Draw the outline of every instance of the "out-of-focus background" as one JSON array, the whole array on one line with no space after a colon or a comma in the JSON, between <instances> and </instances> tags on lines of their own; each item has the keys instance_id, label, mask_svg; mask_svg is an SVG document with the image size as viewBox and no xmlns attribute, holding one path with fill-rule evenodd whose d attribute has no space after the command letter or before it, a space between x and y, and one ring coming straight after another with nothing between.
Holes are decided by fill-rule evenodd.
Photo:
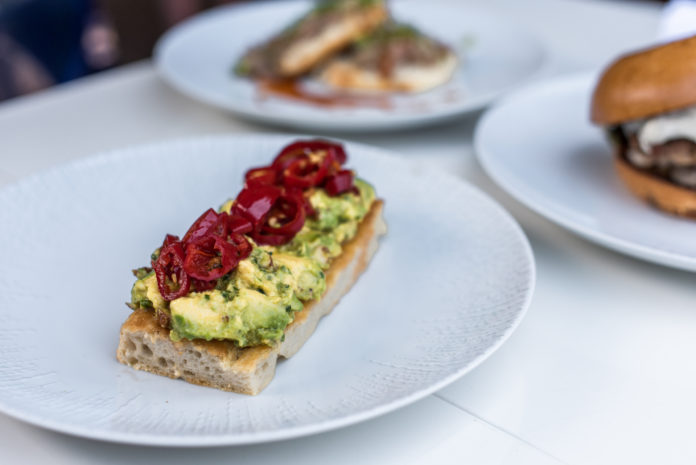
<instances>
[{"instance_id":1,"label":"out-of-focus background","mask_svg":"<svg viewBox=\"0 0 696 465\"><path fill-rule=\"evenodd\" d=\"M50 86L117 66L149 57L156 41L163 32L175 24L202 10L228 3L234 3L241 0L0 0L0 101L46 88Z\"/></svg>"},{"instance_id":2,"label":"out-of-focus background","mask_svg":"<svg viewBox=\"0 0 696 465\"><path fill-rule=\"evenodd\" d=\"M149 57L156 41L162 33L175 24L200 11L223 4L236 2L234 0L0 0L0 101L39 90L57 84L117 66Z\"/></svg>"}]
</instances>

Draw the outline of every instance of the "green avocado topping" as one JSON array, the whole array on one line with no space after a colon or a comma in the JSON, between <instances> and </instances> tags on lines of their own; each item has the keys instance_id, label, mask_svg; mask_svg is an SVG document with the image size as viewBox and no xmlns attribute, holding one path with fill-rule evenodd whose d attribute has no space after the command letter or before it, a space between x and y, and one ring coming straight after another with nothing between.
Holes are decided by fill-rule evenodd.
<instances>
[{"instance_id":1,"label":"green avocado topping","mask_svg":"<svg viewBox=\"0 0 696 465\"><path fill-rule=\"evenodd\" d=\"M303 228L289 243L279 247L255 245L250 256L240 262L234 270L219 280L215 289L203 292L195 292L168 302L161 298L154 273L148 270L138 270L137 279L132 289L130 306L151 309L170 316L170 339L175 340L186 339L231 340L241 347L265 344L274 345L283 340L285 328L304 307L304 302L320 299L326 288L325 269L329 267L331 260L341 253L343 244L355 236L359 224L369 210L375 198L373 187L361 180L355 178L355 184L360 194L346 193L332 198L322 189L316 189L309 198L318 215L307 220ZM232 204L228 201L220 210L228 210Z\"/></svg>"}]
</instances>

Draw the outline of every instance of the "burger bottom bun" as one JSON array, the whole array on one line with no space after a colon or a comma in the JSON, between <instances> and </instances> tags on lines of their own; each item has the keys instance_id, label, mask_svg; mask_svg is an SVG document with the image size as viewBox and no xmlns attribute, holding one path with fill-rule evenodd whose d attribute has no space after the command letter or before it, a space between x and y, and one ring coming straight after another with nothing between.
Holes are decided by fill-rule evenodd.
<instances>
[{"instance_id":1,"label":"burger bottom bun","mask_svg":"<svg viewBox=\"0 0 696 465\"><path fill-rule=\"evenodd\" d=\"M634 167L621 157L615 157L614 162L618 174L633 194L660 209L681 216L696 219L696 191L682 187Z\"/></svg>"}]
</instances>

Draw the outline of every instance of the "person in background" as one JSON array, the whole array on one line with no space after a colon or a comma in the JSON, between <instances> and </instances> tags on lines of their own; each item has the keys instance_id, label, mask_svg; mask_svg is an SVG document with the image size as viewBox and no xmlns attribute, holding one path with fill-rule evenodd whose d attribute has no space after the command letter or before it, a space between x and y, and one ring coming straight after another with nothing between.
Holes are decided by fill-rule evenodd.
<instances>
[{"instance_id":1,"label":"person in background","mask_svg":"<svg viewBox=\"0 0 696 465\"><path fill-rule=\"evenodd\" d=\"M51 85L68 81L111 66L115 61L115 39L101 13L90 0L15 0L0 3L0 100L42 89Z\"/></svg>"},{"instance_id":2,"label":"person in background","mask_svg":"<svg viewBox=\"0 0 696 465\"><path fill-rule=\"evenodd\" d=\"M22 95L119 65L150 57L156 41L164 31L180 21L204 9L230 2L230 0L0 0L0 100Z\"/></svg>"}]
</instances>

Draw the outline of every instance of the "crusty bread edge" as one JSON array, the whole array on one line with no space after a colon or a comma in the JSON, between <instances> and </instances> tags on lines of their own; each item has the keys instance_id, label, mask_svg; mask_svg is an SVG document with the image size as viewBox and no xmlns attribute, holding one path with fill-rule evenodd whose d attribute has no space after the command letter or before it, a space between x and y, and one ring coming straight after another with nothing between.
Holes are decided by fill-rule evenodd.
<instances>
[{"instance_id":1,"label":"crusty bread edge","mask_svg":"<svg viewBox=\"0 0 696 465\"><path fill-rule=\"evenodd\" d=\"M619 176L631 192L651 205L675 215L696 219L696 192L687 188L679 186L666 180L661 179L649 173L640 170L634 167L621 157L616 156L614 160L615 168Z\"/></svg>"},{"instance_id":2,"label":"crusty bread edge","mask_svg":"<svg viewBox=\"0 0 696 465\"><path fill-rule=\"evenodd\" d=\"M137 369L176 379L181 378L190 383L246 394L255 395L265 388L273 378L278 356L289 358L298 351L314 331L321 317L331 312L342 296L346 294L367 266L378 247L378 239L386 233L386 225L383 219L383 202L378 199L360 225L356 236L344 246L343 252L332 264L326 273L327 289L321 300L308 303L302 311L296 314L294 320L286 329L284 341L278 347L260 346L240 349L229 341L182 340L176 343L169 338L169 330L158 326L154 312L140 309L133 311L121 327L117 358L119 362Z\"/></svg>"}]
</instances>

